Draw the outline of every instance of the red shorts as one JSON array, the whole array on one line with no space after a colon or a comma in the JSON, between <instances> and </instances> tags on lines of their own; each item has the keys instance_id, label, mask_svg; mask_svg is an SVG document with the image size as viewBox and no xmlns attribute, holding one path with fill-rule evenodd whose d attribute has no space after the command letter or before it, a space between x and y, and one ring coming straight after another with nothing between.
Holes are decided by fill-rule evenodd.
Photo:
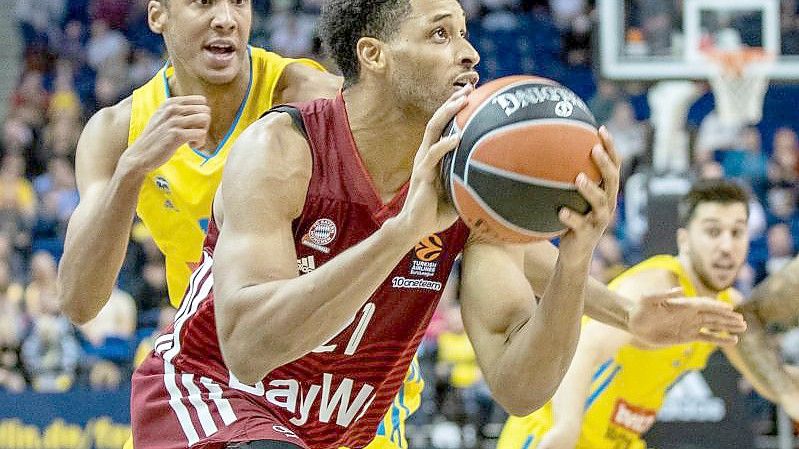
<instances>
[{"instance_id":1,"label":"red shorts","mask_svg":"<svg viewBox=\"0 0 799 449\"><path fill-rule=\"evenodd\" d=\"M151 354L133 375L131 398L131 424L135 449L172 449L199 448L217 449L226 447L227 443L261 440L273 440L289 442L307 449L307 445L297 436L251 396L244 392L234 389L205 377L187 373L176 372L174 367L159 357Z\"/></svg>"}]
</instances>

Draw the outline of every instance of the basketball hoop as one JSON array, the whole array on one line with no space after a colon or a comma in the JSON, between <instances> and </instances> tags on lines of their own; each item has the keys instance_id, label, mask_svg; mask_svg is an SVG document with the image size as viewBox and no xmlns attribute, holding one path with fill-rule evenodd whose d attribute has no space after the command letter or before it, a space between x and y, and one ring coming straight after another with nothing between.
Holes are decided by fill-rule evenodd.
<instances>
[{"instance_id":1,"label":"basketball hoop","mask_svg":"<svg viewBox=\"0 0 799 449\"><path fill-rule=\"evenodd\" d=\"M760 48L743 47L733 50L708 49L701 51L713 66L709 79L716 100L716 110L721 121L727 124L736 125L757 124L762 117L764 99L769 83L769 70L774 57Z\"/></svg>"}]
</instances>

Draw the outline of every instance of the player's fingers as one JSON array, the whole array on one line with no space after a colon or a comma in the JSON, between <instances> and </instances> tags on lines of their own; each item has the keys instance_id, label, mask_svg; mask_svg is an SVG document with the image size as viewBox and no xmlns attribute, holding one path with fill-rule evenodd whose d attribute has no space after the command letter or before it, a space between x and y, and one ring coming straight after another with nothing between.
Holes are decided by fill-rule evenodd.
<instances>
[{"instance_id":1,"label":"player's fingers","mask_svg":"<svg viewBox=\"0 0 799 449\"><path fill-rule=\"evenodd\" d=\"M433 145L425 157L427 164L433 165L437 165L444 155L456 148L460 142L460 135L452 135L442 139Z\"/></svg>"},{"instance_id":2,"label":"player's fingers","mask_svg":"<svg viewBox=\"0 0 799 449\"><path fill-rule=\"evenodd\" d=\"M618 168L621 166L621 160L619 155L616 150L614 140L607 129L604 125L599 128L599 133L600 139L607 154L615 167Z\"/></svg>"},{"instance_id":3,"label":"player's fingers","mask_svg":"<svg viewBox=\"0 0 799 449\"><path fill-rule=\"evenodd\" d=\"M602 176L605 196L611 208L615 208L619 187L620 170L618 165L611 159L611 157L601 145L597 145L592 149L591 156L594 162L599 169Z\"/></svg>"},{"instance_id":4,"label":"player's fingers","mask_svg":"<svg viewBox=\"0 0 799 449\"><path fill-rule=\"evenodd\" d=\"M176 115L200 115L204 114L210 117L211 111L210 107L206 105L202 104L188 104L186 105L182 105L176 106Z\"/></svg>"},{"instance_id":5,"label":"player's fingers","mask_svg":"<svg viewBox=\"0 0 799 449\"><path fill-rule=\"evenodd\" d=\"M180 105L207 105L207 100L205 96L199 95L186 95L184 96L180 96L170 97L167 101L168 103L172 103Z\"/></svg>"},{"instance_id":6,"label":"player's fingers","mask_svg":"<svg viewBox=\"0 0 799 449\"><path fill-rule=\"evenodd\" d=\"M467 95L471 92L473 88L470 83L455 92L441 107L439 107L436 111L428 123L425 132L423 139L422 146L428 148L441 138L441 136L446 126L454 117L467 103Z\"/></svg>"},{"instance_id":7,"label":"player's fingers","mask_svg":"<svg viewBox=\"0 0 799 449\"><path fill-rule=\"evenodd\" d=\"M210 116L203 114L197 114L193 115L190 115L174 117L171 122L172 125L181 129L208 129L210 122Z\"/></svg>"},{"instance_id":8,"label":"player's fingers","mask_svg":"<svg viewBox=\"0 0 799 449\"><path fill-rule=\"evenodd\" d=\"M708 329L701 329L697 336L698 340L722 346L735 346L738 342L738 336L729 334L726 333Z\"/></svg>"},{"instance_id":9,"label":"player's fingers","mask_svg":"<svg viewBox=\"0 0 799 449\"><path fill-rule=\"evenodd\" d=\"M695 309L702 312L711 312L720 313L727 312L741 316L733 311L733 306L725 302L710 298L704 297L688 297L680 296L668 300L668 303L675 306L688 307Z\"/></svg>"},{"instance_id":10,"label":"player's fingers","mask_svg":"<svg viewBox=\"0 0 799 449\"><path fill-rule=\"evenodd\" d=\"M660 303L670 299L675 298L681 297L685 294L681 287L675 287L660 293L645 295L641 297L641 301L645 301L651 303Z\"/></svg>"},{"instance_id":11,"label":"player's fingers","mask_svg":"<svg viewBox=\"0 0 799 449\"><path fill-rule=\"evenodd\" d=\"M560 222L564 225L570 229L575 230L579 230L585 228L589 225L589 218L586 216L580 214L575 211L565 207L560 209L558 214Z\"/></svg>"},{"instance_id":12,"label":"player's fingers","mask_svg":"<svg viewBox=\"0 0 799 449\"><path fill-rule=\"evenodd\" d=\"M584 173L580 173L577 177L576 184L578 190L590 205L592 211L595 215L594 219L601 222L606 219L609 214L608 207L608 200L603 190L586 175Z\"/></svg>"},{"instance_id":13,"label":"player's fingers","mask_svg":"<svg viewBox=\"0 0 799 449\"><path fill-rule=\"evenodd\" d=\"M727 332L738 333L744 332L746 329L746 325L745 321L739 320L734 317L730 317L726 316L709 313L703 313L701 316L701 325L703 328L707 328L723 330Z\"/></svg>"}]
</instances>

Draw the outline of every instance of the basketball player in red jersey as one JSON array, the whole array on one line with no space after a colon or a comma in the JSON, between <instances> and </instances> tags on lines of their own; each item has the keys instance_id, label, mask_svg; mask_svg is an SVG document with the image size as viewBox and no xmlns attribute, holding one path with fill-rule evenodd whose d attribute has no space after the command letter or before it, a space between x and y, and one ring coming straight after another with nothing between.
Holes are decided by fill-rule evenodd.
<instances>
[{"instance_id":1,"label":"basketball player in red jersey","mask_svg":"<svg viewBox=\"0 0 799 449\"><path fill-rule=\"evenodd\" d=\"M363 447L372 437L377 424L398 390L456 255L465 248L462 299L467 327L495 395L510 410L523 414L547 400L567 367L574 348L591 252L609 217L618 185L618 166L601 148L594 151L608 191L581 177L577 184L594 209L587 217L565 212L561 218L571 231L564 237L555 272L537 310L530 285L524 277L524 254L520 248L507 248L467 239L468 232L449 206L440 202L435 183L439 158L457 143L452 139L436 142L444 126L462 106L468 86L456 93L424 127L435 108L456 85L476 82L477 54L463 37L464 15L456 0L329 3L322 21L346 24L327 36L345 74L345 89L339 98L297 105L299 127L286 114L272 114L241 137L227 167L200 267L196 270L171 332L159 338L155 352L134 375L132 414L136 447L221 447L233 442L254 447ZM435 275L427 279L413 278L412 245L435 232L444 244ZM297 278L298 264L305 275ZM439 86L424 83L436 79Z\"/></svg>"}]
</instances>

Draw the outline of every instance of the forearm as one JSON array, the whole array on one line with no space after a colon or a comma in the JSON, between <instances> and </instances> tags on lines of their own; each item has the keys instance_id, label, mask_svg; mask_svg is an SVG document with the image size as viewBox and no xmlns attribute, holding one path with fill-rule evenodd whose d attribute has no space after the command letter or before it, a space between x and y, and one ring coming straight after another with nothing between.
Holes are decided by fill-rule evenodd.
<instances>
[{"instance_id":1,"label":"forearm","mask_svg":"<svg viewBox=\"0 0 799 449\"><path fill-rule=\"evenodd\" d=\"M623 330L628 330L628 316L633 304L631 300L610 290L602 282L590 277L586 288L585 303L585 313L593 319ZM538 242L527 247L525 251L525 275L536 291L542 291L546 288L554 270L556 261L558 257L558 249L549 242Z\"/></svg>"},{"instance_id":2,"label":"forearm","mask_svg":"<svg viewBox=\"0 0 799 449\"><path fill-rule=\"evenodd\" d=\"M585 304L585 314L594 319L603 323L625 331L629 330L629 314L634 304L630 298L621 295L611 290L604 284L593 278L589 278L586 289Z\"/></svg>"},{"instance_id":3,"label":"forearm","mask_svg":"<svg viewBox=\"0 0 799 449\"><path fill-rule=\"evenodd\" d=\"M497 399L513 414L524 415L538 409L551 398L568 369L575 351L579 335L587 277L588 264L569 260L568 265L559 257L552 277L533 316L509 337L491 377Z\"/></svg>"},{"instance_id":4,"label":"forearm","mask_svg":"<svg viewBox=\"0 0 799 449\"><path fill-rule=\"evenodd\" d=\"M295 360L319 347L343 330L418 240L416 233L408 231L398 218L388 220L381 229L360 243L350 248L308 274L286 280L268 282L241 288L221 297L217 290L217 313L217 326L226 363L240 380L249 384L256 382L277 367Z\"/></svg>"},{"instance_id":5,"label":"forearm","mask_svg":"<svg viewBox=\"0 0 799 449\"><path fill-rule=\"evenodd\" d=\"M725 349L726 355L731 362L749 381L762 396L776 403L780 402L779 398L783 394L797 393L797 388L793 381L783 367L782 361L775 343L767 334L764 325L758 317L745 309L743 312L748 325L747 331L741 335L737 346Z\"/></svg>"},{"instance_id":6,"label":"forearm","mask_svg":"<svg viewBox=\"0 0 799 449\"><path fill-rule=\"evenodd\" d=\"M144 175L136 175L121 164L96 202L82 204L70 220L65 242L65 250L60 264L58 277L60 301L61 306L66 315L77 324L83 324L95 317L106 303L114 286L126 252L137 201Z\"/></svg>"}]
</instances>

